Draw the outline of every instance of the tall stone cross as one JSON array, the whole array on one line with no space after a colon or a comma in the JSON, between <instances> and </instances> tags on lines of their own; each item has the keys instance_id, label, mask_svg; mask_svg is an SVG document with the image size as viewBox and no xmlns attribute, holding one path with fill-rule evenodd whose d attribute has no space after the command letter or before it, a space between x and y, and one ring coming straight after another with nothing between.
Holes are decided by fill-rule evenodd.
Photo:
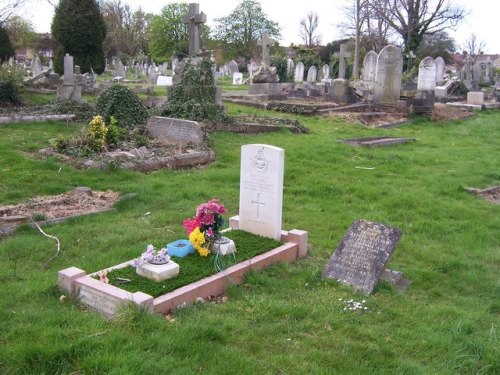
<instances>
[{"instance_id":1,"label":"tall stone cross","mask_svg":"<svg viewBox=\"0 0 500 375\"><path fill-rule=\"evenodd\" d=\"M339 73L338 78L345 78L346 74L346 60L351 57L351 53L347 52L345 44L341 44L340 47L340 52L336 53L334 53L334 57L338 58L339 62Z\"/></svg>"},{"instance_id":2,"label":"tall stone cross","mask_svg":"<svg viewBox=\"0 0 500 375\"><path fill-rule=\"evenodd\" d=\"M200 49L200 24L205 23L207 19L205 14L199 11L199 3L189 3L189 13L185 15L182 19L183 23L187 24L189 28L189 56L197 55Z\"/></svg>"},{"instance_id":3,"label":"tall stone cross","mask_svg":"<svg viewBox=\"0 0 500 375\"><path fill-rule=\"evenodd\" d=\"M262 34L261 38L257 43L257 44L262 46L262 64L266 66L270 66L269 49L269 47L274 46L275 42L271 39L270 39L268 31L264 31Z\"/></svg>"}]
</instances>

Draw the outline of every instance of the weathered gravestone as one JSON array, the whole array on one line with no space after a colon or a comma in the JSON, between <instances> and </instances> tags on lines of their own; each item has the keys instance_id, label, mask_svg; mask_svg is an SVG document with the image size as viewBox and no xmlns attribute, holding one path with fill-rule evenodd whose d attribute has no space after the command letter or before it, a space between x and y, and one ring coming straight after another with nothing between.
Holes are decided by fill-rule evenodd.
<instances>
[{"instance_id":1,"label":"weathered gravestone","mask_svg":"<svg viewBox=\"0 0 500 375\"><path fill-rule=\"evenodd\" d=\"M40 59L37 54L33 59L32 66L32 72L34 77L35 77L39 75L43 72L43 67Z\"/></svg>"},{"instance_id":2,"label":"weathered gravestone","mask_svg":"<svg viewBox=\"0 0 500 375\"><path fill-rule=\"evenodd\" d=\"M445 63L444 59L440 56L439 56L435 59L436 67L436 83L438 84L442 84L444 80L445 67Z\"/></svg>"},{"instance_id":3,"label":"weathered gravestone","mask_svg":"<svg viewBox=\"0 0 500 375\"><path fill-rule=\"evenodd\" d=\"M350 285L368 294L372 293L380 277L384 271L387 263L401 237L402 233L399 229L387 226L381 223L359 220L352 223L323 272L325 278L337 280L342 283Z\"/></svg>"},{"instance_id":4,"label":"weathered gravestone","mask_svg":"<svg viewBox=\"0 0 500 375\"><path fill-rule=\"evenodd\" d=\"M282 210L284 167L284 150L273 146L261 144L242 145L241 153L240 188L239 219L239 228L248 232L278 240L281 238Z\"/></svg>"},{"instance_id":5,"label":"weathered gravestone","mask_svg":"<svg viewBox=\"0 0 500 375\"><path fill-rule=\"evenodd\" d=\"M287 76L290 77L293 73L295 65L293 60L290 57L287 61Z\"/></svg>"},{"instance_id":6,"label":"weathered gravestone","mask_svg":"<svg viewBox=\"0 0 500 375\"><path fill-rule=\"evenodd\" d=\"M317 69L313 64L308 70L307 78L307 82L310 83L315 83L317 79Z\"/></svg>"},{"instance_id":7,"label":"weathered gravestone","mask_svg":"<svg viewBox=\"0 0 500 375\"><path fill-rule=\"evenodd\" d=\"M238 65L235 60L231 60L227 65L228 72L225 74L229 73L232 78L233 73L238 73L239 71Z\"/></svg>"},{"instance_id":8,"label":"weathered gravestone","mask_svg":"<svg viewBox=\"0 0 500 375\"><path fill-rule=\"evenodd\" d=\"M75 84L74 73L73 57L67 53L64 57L64 79L63 84L58 86L57 91L57 98L64 100L70 100L81 101L81 85Z\"/></svg>"},{"instance_id":9,"label":"weathered gravestone","mask_svg":"<svg viewBox=\"0 0 500 375\"><path fill-rule=\"evenodd\" d=\"M262 46L262 65L266 66L270 66L269 47L274 46L275 42L269 37L269 33L268 31L264 31L261 36L261 39L256 43L260 46Z\"/></svg>"},{"instance_id":10,"label":"weathered gravestone","mask_svg":"<svg viewBox=\"0 0 500 375\"><path fill-rule=\"evenodd\" d=\"M437 66L435 60L431 57L427 57L420 61L417 84L417 91L413 103L413 109L415 113L428 113L433 111L435 95L436 81L436 74Z\"/></svg>"},{"instance_id":11,"label":"weathered gravestone","mask_svg":"<svg viewBox=\"0 0 500 375\"><path fill-rule=\"evenodd\" d=\"M373 102L377 105L389 105L393 107L400 96L402 77L403 61L401 49L395 46L389 45L382 49L377 59L377 63Z\"/></svg>"},{"instance_id":12,"label":"weathered gravestone","mask_svg":"<svg viewBox=\"0 0 500 375\"><path fill-rule=\"evenodd\" d=\"M322 81L325 82L325 81L330 79L330 68L328 64L324 64L321 71L322 73Z\"/></svg>"},{"instance_id":13,"label":"weathered gravestone","mask_svg":"<svg viewBox=\"0 0 500 375\"><path fill-rule=\"evenodd\" d=\"M295 72L294 81L297 83L303 82L304 76L304 66L303 62L298 62L295 68Z\"/></svg>"},{"instance_id":14,"label":"weathered gravestone","mask_svg":"<svg viewBox=\"0 0 500 375\"><path fill-rule=\"evenodd\" d=\"M376 67L378 55L375 51L369 51L366 55L363 61L363 80L367 83L369 92L373 92L376 75Z\"/></svg>"},{"instance_id":15,"label":"weathered gravestone","mask_svg":"<svg viewBox=\"0 0 500 375\"><path fill-rule=\"evenodd\" d=\"M347 51L347 47L345 44L341 44L340 47L340 52L336 53L334 53L334 57L338 58L339 62L339 73L338 78L346 78L347 59L351 58L351 54Z\"/></svg>"},{"instance_id":16,"label":"weathered gravestone","mask_svg":"<svg viewBox=\"0 0 500 375\"><path fill-rule=\"evenodd\" d=\"M197 145L202 144L204 140L204 133L198 122L166 117L152 116L147 123L147 131L153 138L166 143L191 143Z\"/></svg>"},{"instance_id":17,"label":"weathered gravestone","mask_svg":"<svg viewBox=\"0 0 500 375\"><path fill-rule=\"evenodd\" d=\"M120 78L118 77L124 78L126 77L126 73L125 68L122 62L118 59L113 75L114 78Z\"/></svg>"}]
</instances>

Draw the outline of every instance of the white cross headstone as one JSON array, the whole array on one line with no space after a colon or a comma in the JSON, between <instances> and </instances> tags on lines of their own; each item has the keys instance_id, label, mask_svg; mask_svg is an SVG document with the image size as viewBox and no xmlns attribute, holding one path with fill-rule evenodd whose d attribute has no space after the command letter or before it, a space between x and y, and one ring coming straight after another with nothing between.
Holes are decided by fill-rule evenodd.
<instances>
[{"instance_id":1,"label":"white cross headstone","mask_svg":"<svg viewBox=\"0 0 500 375\"><path fill-rule=\"evenodd\" d=\"M241 152L239 223L239 228L251 233L280 240L281 236L282 208L284 168L284 150L274 146L259 144L242 145Z\"/></svg>"},{"instance_id":2,"label":"white cross headstone","mask_svg":"<svg viewBox=\"0 0 500 375\"><path fill-rule=\"evenodd\" d=\"M262 64L265 66L270 66L269 49L269 47L274 46L275 42L269 37L269 32L265 30L262 34L261 39L256 43L261 46L262 46Z\"/></svg>"},{"instance_id":3,"label":"white cross headstone","mask_svg":"<svg viewBox=\"0 0 500 375\"><path fill-rule=\"evenodd\" d=\"M338 78L345 78L346 72L347 61L346 60L351 57L351 53L347 52L347 47L345 44L341 44L340 47L340 52L336 53L333 55L339 59L339 74Z\"/></svg>"}]
</instances>

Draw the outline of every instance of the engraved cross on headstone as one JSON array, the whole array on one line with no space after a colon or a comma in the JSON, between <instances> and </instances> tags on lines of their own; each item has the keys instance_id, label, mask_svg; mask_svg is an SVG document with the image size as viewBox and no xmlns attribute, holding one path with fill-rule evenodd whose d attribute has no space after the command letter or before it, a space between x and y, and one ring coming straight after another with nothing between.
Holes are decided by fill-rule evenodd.
<instances>
[{"instance_id":1,"label":"engraved cross on headstone","mask_svg":"<svg viewBox=\"0 0 500 375\"><path fill-rule=\"evenodd\" d=\"M262 46L262 64L266 66L270 66L269 49L269 47L274 46L275 44L274 40L270 39L268 31L264 31L262 34L261 38L257 43L257 44Z\"/></svg>"},{"instance_id":2,"label":"engraved cross on headstone","mask_svg":"<svg viewBox=\"0 0 500 375\"><path fill-rule=\"evenodd\" d=\"M351 57L351 53L347 52L345 44L341 44L340 47L340 52L338 52L334 53L334 57L338 58L339 62L339 73L338 78L345 78L346 72L346 60Z\"/></svg>"},{"instance_id":3,"label":"engraved cross on headstone","mask_svg":"<svg viewBox=\"0 0 500 375\"><path fill-rule=\"evenodd\" d=\"M199 3L189 3L189 13L182 18L183 23L187 24L189 28L189 56L193 56L198 54L200 49L200 24L205 23L207 19L205 14L199 11Z\"/></svg>"},{"instance_id":4,"label":"engraved cross on headstone","mask_svg":"<svg viewBox=\"0 0 500 375\"><path fill-rule=\"evenodd\" d=\"M260 205L265 206L265 202L261 202L260 199L260 193L257 193L257 201L252 200L251 204L256 204L257 206L257 214L256 218L259 219L260 217Z\"/></svg>"}]
</instances>

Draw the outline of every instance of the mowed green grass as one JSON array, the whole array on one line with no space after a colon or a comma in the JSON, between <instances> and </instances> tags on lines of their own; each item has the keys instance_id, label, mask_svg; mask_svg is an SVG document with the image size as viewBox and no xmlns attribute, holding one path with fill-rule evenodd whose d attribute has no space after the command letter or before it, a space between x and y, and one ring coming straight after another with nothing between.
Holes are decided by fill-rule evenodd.
<instances>
[{"instance_id":1,"label":"mowed green grass","mask_svg":"<svg viewBox=\"0 0 500 375\"><path fill-rule=\"evenodd\" d=\"M58 194L83 184L97 190L110 189L138 195L118 203L116 211L71 220L44 229L61 240L61 254L44 269L43 264L56 253L55 242L30 228L21 228L16 234L0 241L0 328L0 374L438 374L500 374L500 207L465 192L464 187L483 188L500 184L500 111L489 111L468 120L436 123L417 118L412 124L392 129L370 129L323 117L296 117L312 130L310 135L293 135L285 131L258 135L244 135L221 132L210 137L218 159L208 167L177 171L164 170L149 174L122 171L77 170L55 159L35 159L29 154L48 145L49 139L78 132L78 126L57 123L0 125L0 204L20 203L36 195ZM198 203L218 197L228 209L228 217L238 213L240 146L251 143L271 144L285 149L285 180L282 228L308 230L310 249L308 257L291 265L283 263L249 275L243 285L230 287L226 304L200 304L177 311L173 320L127 308L112 322L66 298L63 302L56 287L57 271L72 266L92 272L139 256L147 244L160 245L183 236L182 220L192 215ZM401 295L389 284L381 283L370 297L335 282L322 279L321 272L352 221L359 219L378 221L402 229L403 236L387 266L403 272L413 284ZM417 138L414 143L374 149L358 148L336 142L340 139L385 135ZM366 301L364 312L343 311L345 300ZM261 112L231 105L229 113Z\"/></svg>"}]
</instances>

